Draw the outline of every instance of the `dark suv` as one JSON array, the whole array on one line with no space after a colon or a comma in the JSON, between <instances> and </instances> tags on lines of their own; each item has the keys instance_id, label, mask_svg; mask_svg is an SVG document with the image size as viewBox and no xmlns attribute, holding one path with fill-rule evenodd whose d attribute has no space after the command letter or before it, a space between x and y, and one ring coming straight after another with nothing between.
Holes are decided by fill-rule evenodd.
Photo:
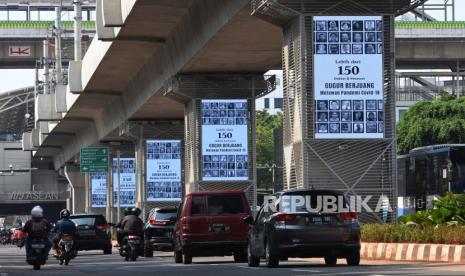
<instances>
[{"instance_id":1,"label":"dark suv","mask_svg":"<svg viewBox=\"0 0 465 276\"><path fill-rule=\"evenodd\" d=\"M169 208L160 208L152 209L148 218L145 228L145 236L144 253L145 257L153 257L153 250L167 251L171 251L173 248L173 238L174 226L176 222L177 212L177 208L173 207Z\"/></svg>"},{"instance_id":2,"label":"dark suv","mask_svg":"<svg viewBox=\"0 0 465 276\"><path fill-rule=\"evenodd\" d=\"M335 265L338 258L346 258L348 265L358 265L360 261L360 226L357 219L357 213L351 212L347 197L341 192L333 190L291 190L278 193L275 197L278 203L275 209L267 208L266 201L254 220L246 220L253 226L249 233L248 261L250 266L258 266L261 258L265 258L267 267L277 267L280 260L285 260L289 257L298 257L302 258L323 257L327 265ZM317 208L324 205L319 203L319 196L322 201L325 197L335 199L335 206L345 207L340 209L336 208L330 212ZM299 207L294 209L288 208L284 213L284 206L285 202L299 202Z\"/></svg>"},{"instance_id":3,"label":"dark suv","mask_svg":"<svg viewBox=\"0 0 465 276\"><path fill-rule=\"evenodd\" d=\"M75 214L70 216L70 220L74 222L77 229L75 245L78 251L85 250L103 250L103 254L111 254L112 252L111 236L110 231L110 226L107 222L104 216L100 214Z\"/></svg>"},{"instance_id":4,"label":"dark suv","mask_svg":"<svg viewBox=\"0 0 465 276\"><path fill-rule=\"evenodd\" d=\"M245 222L246 217L252 219L249 203L244 192L240 191L209 191L207 192L196 192L187 195L178 213L178 220L175 227L175 246L174 250L175 262L187 264L192 263L192 256L227 256L233 255L236 262L247 261L247 234L250 226Z\"/></svg>"}]
</instances>

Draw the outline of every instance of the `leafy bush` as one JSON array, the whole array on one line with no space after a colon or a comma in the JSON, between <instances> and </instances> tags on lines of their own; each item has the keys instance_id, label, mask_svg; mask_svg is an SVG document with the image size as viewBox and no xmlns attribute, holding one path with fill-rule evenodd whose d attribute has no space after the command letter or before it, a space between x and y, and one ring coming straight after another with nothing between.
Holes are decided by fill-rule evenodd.
<instances>
[{"instance_id":1,"label":"leafy bush","mask_svg":"<svg viewBox=\"0 0 465 276\"><path fill-rule=\"evenodd\" d=\"M465 225L465 194L456 195L449 192L447 195L438 199L433 201L434 209L422 211L419 211L413 214L400 217L399 221L406 224L439 225L444 224L453 225L457 224L461 225Z\"/></svg>"},{"instance_id":2,"label":"leafy bush","mask_svg":"<svg viewBox=\"0 0 465 276\"><path fill-rule=\"evenodd\" d=\"M361 240L364 242L374 242L397 243L422 243L445 244L465 244L465 226L457 225L449 226L451 225L410 225L380 224L364 224L361 229Z\"/></svg>"},{"instance_id":3,"label":"leafy bush","mask_svg":"<svg viewBox=\"0 0 465 276\"><path fill-rule=\"evenodd\" d=\"M437 144L464 143L465 139L465 97L456 98L446 93L441 93L442 95L433 101L421 101L410 107L401 117L397 127L397 149L399 154L406 154L413 148Z\"/></svg>"}]
</instances>

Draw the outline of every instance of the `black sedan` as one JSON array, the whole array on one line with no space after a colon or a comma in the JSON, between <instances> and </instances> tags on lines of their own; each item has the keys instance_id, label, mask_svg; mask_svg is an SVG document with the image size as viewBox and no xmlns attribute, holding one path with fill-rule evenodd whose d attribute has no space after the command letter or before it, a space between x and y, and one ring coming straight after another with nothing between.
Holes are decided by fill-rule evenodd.
<instances>
[{"instance_id":1,"label":"black sedan","mask_svg":"<svg viewBox=\"0 0 465 276\"><path fill-rule=\"evenodd\" d=\"M103 250L104 254L112 254L112 248L110 230L110 226L107 222L104 216L100 214L75 214L70 216L70 220L74 222L77 228L76 239L75 243L77 250Z\"/></svg>"},{"instance_id":2,"label":"black sedan","mask_svg":"<svg viewBox=\"0 0 465 276\"><path fill-rule=\"evenodd\" d=\"M318 201L317 197L332 197L343 201L343 205L347 210L349 202L342 192L330 190L292 190L281 192L274 197L281 200L273 210L266 208L266 202L261 208L254 221L251 217L244 219L252 226L248 238L249 243L248 250L248 260L249 266L258 266L261 258L265 258L267 267L277 267L280 260L286 260L290 257L309 258L315 257L319 258L324 257L327 265L335 265L338 258L346 258L348 265L358 265L360 261L360 226L357 219L357 213L348 211L340 212L313 212L308 210L316 210L315 205ZM282 212L284 202L298 202L299 206L291 211ZM294 201L292 197L299 197Z\"/></svg>"}]
</instances>

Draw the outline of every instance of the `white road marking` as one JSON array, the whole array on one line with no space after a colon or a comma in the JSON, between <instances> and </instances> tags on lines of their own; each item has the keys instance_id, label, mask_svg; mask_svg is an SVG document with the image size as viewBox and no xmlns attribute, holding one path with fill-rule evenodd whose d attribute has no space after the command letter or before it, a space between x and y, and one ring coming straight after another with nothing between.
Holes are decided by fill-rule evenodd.
<instances>
[{"instance_id":1,"label":"white road marking","mask_svg":"<svg viewBox=\"0 0 465 276\"><path fill-rule=\"evenodd\" d=\"M323 271L318 270L306 269L292 269L292 271L299 272L305 272L318 273L322 273Z\"/></svg>"}]
</instances>

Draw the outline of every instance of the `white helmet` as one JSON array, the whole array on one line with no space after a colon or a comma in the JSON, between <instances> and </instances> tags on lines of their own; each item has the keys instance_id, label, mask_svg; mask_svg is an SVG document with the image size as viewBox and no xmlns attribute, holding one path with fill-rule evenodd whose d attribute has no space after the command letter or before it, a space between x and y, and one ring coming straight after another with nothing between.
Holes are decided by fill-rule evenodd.
<instances>
[{"instance_id":1,"label":"white helmet","mask_svg":"<svg viewBox=\"0 0 465 276\"><path fill-rule=\"evenodd\" d=\"M31 211L31 216L35 218L42 218L43 216L43 211L42 207L38 206L35 206Z\"/></svg>"}]
</instances>

